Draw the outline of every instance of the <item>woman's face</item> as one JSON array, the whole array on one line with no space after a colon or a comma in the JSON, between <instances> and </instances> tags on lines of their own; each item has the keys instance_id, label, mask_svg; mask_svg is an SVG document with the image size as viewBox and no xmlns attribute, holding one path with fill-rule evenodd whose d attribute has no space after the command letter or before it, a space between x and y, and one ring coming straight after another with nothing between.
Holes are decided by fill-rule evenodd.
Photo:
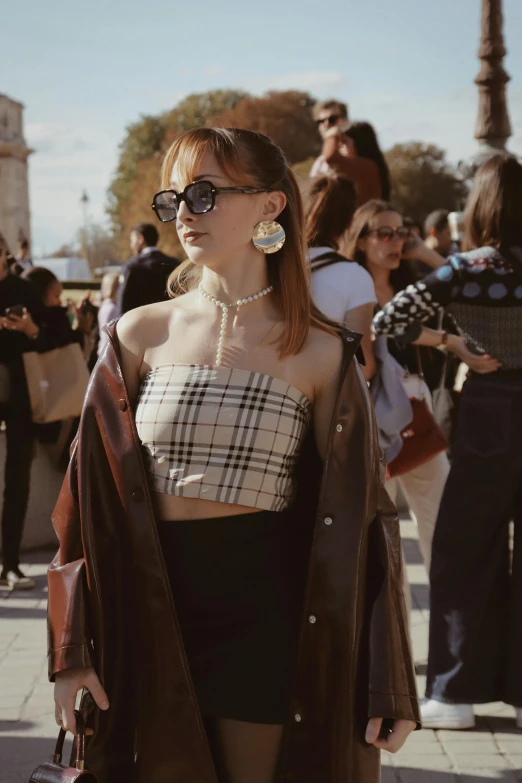
<instances>
[{"instance_id":1,"label":"woman's face","mask_svg":"<svg viewBox=\"0 0 522 783\"><path fill-rule=\"evenodd\" d=\"M180 205L176 221L176 228L183 247L189 259L196 263L217 268L225 262L244 258L245 254L256 256L261 255L252 243L253 229L260 221L275 220L285 206L286 198L282 192L253 194L216 194L214 208L208 213L196 215L191 213L184 200ZM248 181L234 182L228 177L218 164L213 155L207 153L201 162L199 169L194 172L193 180L208 180L216 187L234 187L240 185L248 185ZM171 177L171 187L179 194L190 182L182 181L174 165Z\"/></svg>"},{"instance_id":2,"label":"woman's face","mask_svg":"<svg viewBox=\"0 0 522 783\"><path fill-rule=\"evenodd\" d=\"M390 270L397 269L400 265L405 239L398 237L395 232L387 241L383 236L379 236L378 229L385 228L395 230L403 226L402 217L394 211L380 213L372 218L369 224L369 234L359 241L359 247L365 253L368 267L371 273L372 269L383 269Z\"/></svg>"},{"instance_id":3,"label":"woman's face","mask_svg":"<svg viewBox=\"0 0 522 783\"><path fill-rule=\"evenodd\" d=\"M44 305L47 307L61 306L61 296L63 289L63 287L60 281L56 280L51 284L47 290L43 300Z\"/></svg>"}]
</instances>

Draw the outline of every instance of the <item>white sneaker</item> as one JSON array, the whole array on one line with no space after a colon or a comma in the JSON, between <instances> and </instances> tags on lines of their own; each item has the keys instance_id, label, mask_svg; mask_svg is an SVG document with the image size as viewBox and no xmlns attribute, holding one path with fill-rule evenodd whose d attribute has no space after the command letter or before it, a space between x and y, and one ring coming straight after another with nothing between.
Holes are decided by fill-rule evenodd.
<instances>
[{"instance_id":1,"label":"white sneaker","mask_svg":"<svg viewBox=\"0 0 522 783\"><path fill-rule=\"evenodd\" d=\"M522 729L522 708L515 708L516 710L516 726L518 729Z\"/></svg>"},{"instance_id":2,"label":"white sneaker","mask_svg":"<svg viewBox=\"0 0 522 783\"><path fill-rule=\"evenodd\" d=\"M460 730L473 728L475 725L475 717L472 705L462 704L449 704L430 699L425 699L421 704L421 720L423 728L432 729L439 729Z\"/></svg>"}]
</instances>

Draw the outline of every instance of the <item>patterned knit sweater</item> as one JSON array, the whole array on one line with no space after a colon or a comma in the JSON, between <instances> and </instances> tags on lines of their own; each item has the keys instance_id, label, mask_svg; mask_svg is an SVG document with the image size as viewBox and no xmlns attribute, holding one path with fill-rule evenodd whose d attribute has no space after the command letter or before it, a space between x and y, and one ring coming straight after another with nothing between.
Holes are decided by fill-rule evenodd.
<instances>
[{"instance_id":1,"label":"patterned knit sweater","mask_svg":"<svg viewBox=\"0 0 522 783\"><path fill-rule=\"evenodd\" d=\"M442 307L452 315L469 349L476 354L489 354L502 362L503 369L522 369L522 277L494 248L485 247L450 257L447 263L419 282L398 293L376 316L373 322L373 330L377 334L401 337L406 341L417 339L421 329L414 326L425 322ZM519 248L513 250L518 254L522 252Z\"/></svg>"}]
</instances>

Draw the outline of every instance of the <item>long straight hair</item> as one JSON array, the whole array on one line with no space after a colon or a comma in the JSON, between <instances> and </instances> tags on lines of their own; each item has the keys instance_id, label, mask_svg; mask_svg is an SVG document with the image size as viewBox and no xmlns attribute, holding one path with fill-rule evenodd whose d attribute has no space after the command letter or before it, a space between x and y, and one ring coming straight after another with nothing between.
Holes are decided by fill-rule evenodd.
<instances>
[{"instance_id":1,"label":"long straight hair","mask_svg":"<svg viewBox=\"0 0 522 783\"><path fill-rule=\"evenodd\" d=\"M391 196L390 172L383 153L379 145L378 139L375 130L371 124L366 122L353 122L345 133L353 140L356 153L359 157L370 159L374 161L378 168L381 187L381 196L383 200L387 201Z\"/></svg>"},{"instance_id":2,"label":"long straight hair","mask_svg":"<svg viewBox=\"0 0 522 783\"><path fill-rule=\"evenodd\" d=\"M239 184L284 192L288 203L277 219L286 232L286 240L282 249L266 257L269 282L274 287L274 296L283 318L283 333L277 341L281 358L299 353L305 345L311 325L335 334L339 326L324 316L312 302L310 288L310 273L306 255L303 207L298 185L281 149L267 137L257 132L242 129L201 128L181 133L174 141L164 157L161 173L161 187L169 189L174 163L178 168L180 179L185 182L192 182L199 164L206 154L210 153L231 181ZM188 260L175 269L168 279L168 291L174 298L194 288L201 278L201 267Z\"/></svg>"},{"instance_id":3,"label":"long straight hair","mask_svg":"<svg viewBox=\"0 0 522 783\"><path fill-rule=\"evenodd\" d=\"M357 199L356 189L352 181L338 176L323 176L311 182L307 195L305 226L305 236L308 247L330 247L337 251L341 239L350 225L356 209Z\"/></svg>"},{"instance_id":4,"label":"long straight hair","mask_svg":"<svg viewBox=\"0 0 522 783\"><path fill-rule=\"evenodd\" d=\"M466 205L464 217L464 233L463 250L469 250L486 246L498 248L502 245L506 247L522 246L522 165L512 156L505 154L496 154L487 160L476 172Z\"/></svg>"}]
</instances>

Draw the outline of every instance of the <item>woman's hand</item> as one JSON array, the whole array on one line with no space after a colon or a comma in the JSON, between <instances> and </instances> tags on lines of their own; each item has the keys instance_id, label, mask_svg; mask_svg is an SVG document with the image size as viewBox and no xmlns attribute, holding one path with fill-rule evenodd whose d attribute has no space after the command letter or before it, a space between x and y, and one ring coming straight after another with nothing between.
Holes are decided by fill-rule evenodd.
<instances>
[{"instance_id":1,"label":"woman's hand","mask_svg":"<svg viewBox=\"0 0 522 783\"><path fill-rule=\"evenodd\" d=\"M394 721L393 728L390 734L384 739L379 737L383 721L383 718L370 718L367 726L365 739L367 743L375 746L380 749L389 751L391 753L395 753L401 749L405 743L408 737L416 728L416 723L408 720L398 719Z\"/></svg>"},{"instance_id":2,"label":"woman's hand","mask_svg":"<svg viewBox=\"0 0 522 783\"><path fill-rule=\"evenodd\" d=\"M403 248L402 257L408 260L418 260L423 262L429 266L435 269L446 264L446 259L432 249L426 246L423 240L419 237L415 236L411 236L406 242Z\"/></svg>"},{"instance_id":3,"label":"woman's hand","mask_svg":"<svg viewBox=\"0 0 522 783\"><path fill-rule=\"evenodd\" d=\"M2 327L8 331L16 331L24 333L27 337L32 339L38 335L39 331L39 327L34 322L29 312L25 307L22 317L12 314L7 317L2 318Z\"/></svg>"},{"instance_id":4,"label":"woman's hand","mask_svg":"<svg viewBox=\"0 0 522 783\"><path fill-rule=\"evenodd\" d=\"M487 354L483 355L477 355L471 352L467 347L463 338L457 335L449 335L447 345L448 349L453 353L474 372L481 374L488 374L496 371L500 369L502 365L500 361Z\"/></svg>"},{"instance_id":5,"label":"woman's hand","mask_svg":"<svg viewBox=\"0 0 522 783\"><path fill-rule=\"evenodd\" d=\"M74 713L77 693L84 688L88 689L97 705L101 709L106 711L109 707L108 698L93 668L72 669L59 672L55 675L55 683L54 694L56 723L76 735L76 721ZM87 729L86 734L93 734L92 729Z\"/></svg>"}]
</instances>

